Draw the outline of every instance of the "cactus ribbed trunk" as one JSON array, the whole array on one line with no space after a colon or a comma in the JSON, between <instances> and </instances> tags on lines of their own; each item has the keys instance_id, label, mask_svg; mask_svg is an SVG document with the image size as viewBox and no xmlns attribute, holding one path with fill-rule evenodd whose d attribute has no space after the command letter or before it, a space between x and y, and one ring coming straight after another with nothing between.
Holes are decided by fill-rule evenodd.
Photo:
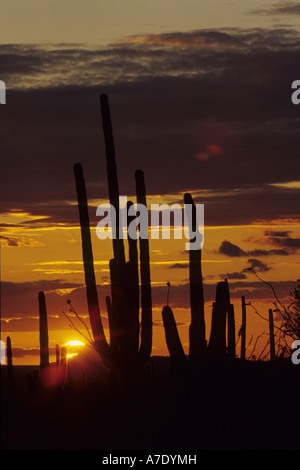
<instances>
[{"instance_id":1,"label":"cactus ribbed trunk","mask_svg":"<svg viewBox=\"0 0 300 470\"><path fill-rule=\"evenodd\" d=\"M228 357L231 359L235 359L236 355L235 336L235 322L234 307L230 302L230 292L229 288L228 281L229 280L225 279L226 289L227 291L226 296L227 294L227 300L228 304L227 305L227 349Z\"/></svg>"},{"instance_id":2,"label":"cactus ribbed trunk","mask_svg":"<svg viewBox=\"0 0 300 470\"><path fill-rule=\"evenodd\" d=\"M8 336L6 339L6 351L7 371L7 377L9 386L10 386L14 383L13 366L12 349L11 342L11 338Z\"/></svg>"},{"instance_id":3,"label":"cactus ribbed trunk","mask_svg":"<svg viewBox=\"0 0 300 470\"><path fill-rule=\"evenodd\" d=\"M190 291L190 298L191 320L189 331L190 347L189 352L189 356L191 360L202 358L206 355L207 345L205 337L205 328L204 305L203 283L201 261L201 249L197 250L189 250L189 269ZM184 203L192 206L192 220L189 220L190 233L195 233L198 228L196 213L196 208L191 195L187 192L184 196ZM190 242L193 242L193 240L190 235Z\"/></svg>"},{"instance_id":4,"label":"cactus ribbed trunk","mask_svg":"<svg viewBox=\"0 0 300 470\"><path fill-rule=\"evenodd\" d=\"M140 271L141 293L141 339L140 341L139 300L140 296L137 239L128 238L129 252L129 261L125 261L125 252L122 234L123 229L120 218L119 190L115 150L108 98L106 94L102 94L100 98L103 130L104 134L109 198L110 205L114 207L116 215L116 225L113 229L113 258L109 262L111 285L111 296L106 298L110 338L109 346L106 341L103 330L96 287L93 256L88 211L88 205L82 166L78 164L74 165L79 209L86 288L91 326L98 352L110 367L115 383L119 377L122 383L134 381L138 368L148 360L151 354L152 344L152 309L150 267L149 244L148 239L140 239ZM146 195L143 171L139 170L135 173L137 202L146 206ZM136 216L129 216L127 222L128 224L134 220ZM133 202L127 202L127 213Z\"/></svg>"},{"instance_id":5,"label":"cactus ribbed trunk","mask_svg":"<svg viewBox=\"0 0 300 470\"><path fill-rule=\"evenodd\" d=\"M242 303L242 316L241 335L241 354L240 356L242 360L245 360L246 344L246 305L245 298L243 295L241 299Z\"/></svg>"},{"instance_id":6,"label":"cactus ribbed trunk","mask_svg":"<svg viewBox=\"0 0 300 470\"><path fill-rule=\"evenodd\" d=\"M235 341L236 343L235 336L235 322L234 307L231 303L228 307L227 316L227 322L228 334L227 338L228 346L228 357L231 359L235 359L236 355L236 348Z\"/></svg>"},{"instance_id":7,"label":"cactus ribbed trunk","mask_svg":"<svg viewBox=\"0 0 300 470\"><path fill-rule=\"evenodd\" d=\"M113 240L113 248L114 258L120 262L125 263L125 255L123 239L119 237L120 224L119 207L119 191L117 169L115 155L115 150L109 105L108 96L105 94L101 94L100 98L102 118L102 121L105 143L108 187L110 204L115 208L116 214L116 236Z\"/></svg>"},{"instance_id":8,"label":"cactus ribbed trunk","mask_svg":"<svg viewBox=\"0 0 300 470\"><path fill-rule=\"evenodd\" d=\"M269 309L269 324L270 342L270 361L272 361L272 363L275 359L275 347L274 328L273 313L272 309Z\"/></svg>"},{"instance_id":9,"label":"cactus ribbed trunk","mask_svg":"<svg viewBox=\"0 0 300 470\"><path fill-rule=\"evenodd\" d=\"M49 365L49 349L48 328L47 313L45 295L43 291L38 293L39 311L39 329L40 351L40 368L45 367Z\"/></svg>"},{"instance_id":10,"label":"cactus ribbed trunk","mask_svg":"<svg viewBox=\"0 0 300 470\"><path fill-rule=\"evenodd\" d=\"M165 306L162 311L162 315L165 332L166 341L170 356L171 360L176 363L180 363L182 364L186 362L186 357L181 343L176 324L172 309L168 306Z\"/></svg>"},{"instance_id":11,"label":"cactus ribbed trunk","mask_svg":"<svg viewBox=\"0 0 300 470\"><path fill-rule=\"evenodd\" d=\"M222 281L217 284L216 294L216 298L213 304L212 317L210 338L209 343L209 353L212 358L219 359L226 357L226 316L228 308L229 301L228 294L228 287L227 282Z\"/></svg>"},{"instance_id":12,"label":"cactus ribbed trunk","mask_svg":"<svg viewBox=\"0 0 300 470\"><path fill-rule=\"evenodd\" d=\"M89 316L96 349L100 355L105 361L109 356L108 346L107 344L101 319L96 282L94 267L94 263L91 237L86 188L84 179L82 166L79 162L74 165L74 172L76 185L81 232L82 248L82 253L84 268L87 300Z\"/></svg>"},{"instance_id":13,"label":"cactus ribbed trunk","mask_svg":"<svg viewBox=\"0 0 300 470\"><path fill-rule=\"evenodd\" d=\"M56 366L58 367L60 363L60 348L58 344L56 344Z\"/></svg>"},{"instance_id":14,"label":"cactus ribbed trunk","mask_svg":"<svg viewBox=\"0 0 300 470\"><path fill-rule=\"evenodd\" d=\"M143 238L139 237L140 257L140 268L141 290L141 333L140 356L141 363L145 363L150 358L152 346L152 302L151 287L150 266L149 243L148 238ZM143 170L137 170L135 174L137 203L147 207L146 197L146 193Z\"/></svg>"}]
</instances>

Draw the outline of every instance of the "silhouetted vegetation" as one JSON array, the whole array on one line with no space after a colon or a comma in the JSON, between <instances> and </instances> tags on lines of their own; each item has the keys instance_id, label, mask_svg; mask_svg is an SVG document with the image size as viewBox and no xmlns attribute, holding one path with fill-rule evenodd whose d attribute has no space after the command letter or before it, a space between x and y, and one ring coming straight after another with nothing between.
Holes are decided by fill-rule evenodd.
<instances>
[{"instance_id":1,"label":"silhouetted vegetation","mask_svg":"<svg viewBox=\"0 0 300 470\"><path fill-rule=\"evenodd\" d=\"M109 341L105 336L99 304L88 209L88 200L82 165L77 162L74 167L79 213L87 304L93 338L92 343L99 356L103 369L94 371L93 376L88 379L83 375L76 381L68 371L67 350L56 345L56 362L49 365L48 328L45 292L38 293L40 328L40 369L13 366L11 344L7 337L7 374L1 385L2 449L93 449L162 450L167 449L188 450L235 449L294 449L299 447L297 433L292 430L300 415L296 404L292 415L286 412L285 405L292 391L298 390L300 377L298 369L289 361L276 361L273 312L269 311L271 355L272 361L246 360L245 354L246 322L246 301L242 299L243 325L236 339L235 315L227 280L218 283L212 309L210 337L207 345L201 258L201 249L189 251L190 312L189 343L189 355L184 353L173 312L169 304L169 283L167 303L162 310L163 325L170 357L151 357L152 345L152 307L149 241L139 237L139 247L136 239L128 238L128 258L126 262L124 242L120 236L113 239L113 257L109 263L111 287L111 296L106 298L109 332ZM106 95L101 95L101 106L106 155L109 199L117 214L116 234L119 234L119 188L113 136L108 99ZM294 293L294 302L289 311L294 323L283 323L283 330L292 334L290 327L299 328L299 281ZM146 190L142 169L135 172L136 201L146 206ZM195 233L197 225L195 206L191 194L184 195L184 203L192 205L191 233ZM241 360L236 356L236 343L242 335ZM16 383L13 393L11 387L13 377ZM110 381L105 372L110 370Z\"/></svg>"},{"instance_id":2,"label":"silhouetted vegetation","mask_svg":"<svg viewBox=\"0 0 300 470\"><path fill-rule=\"evenodd\" d=\"M99 354L114 376L113 380L131 382L138 372L138 368L149 360L152 348L152 308L150 270L149 244L148 239L139 238L141 294L141 340L139 345L139 281L137 240L128 237L129 249L129 261L125 261L125 252L123 239L119 235L119 189L114 145L108 100L107 95L101 95L101 105L106 151L107 174L110 204L116 209L116 235L113 239L113 248L114 258L110 260L111 297L105 298L106 302L110 334L110 344L105 337L101 317L95 277L92 246L89 221L87 197L82 166L78 163L74 165L82 240L82 249L84 265L88 307L91 326L94 338L94 345ZM146 195L144 179L144 173L138 169L135 174L137 203L146 205ZM133 203L129 201L128 208Z\"/></svg>"}]
</instances>

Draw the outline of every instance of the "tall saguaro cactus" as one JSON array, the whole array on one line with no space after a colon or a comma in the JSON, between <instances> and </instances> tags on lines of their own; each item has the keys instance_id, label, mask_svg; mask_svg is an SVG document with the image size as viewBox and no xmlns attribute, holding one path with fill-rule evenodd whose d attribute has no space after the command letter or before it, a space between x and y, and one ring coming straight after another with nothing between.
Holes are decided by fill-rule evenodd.
<instances>
[{"instance_id":1,"label":"tall saguaro cactus","mask_svg":"<svg viewBox=\"0 0 300 470\"><path fill-rule=\"evenodd\" d=\"M270 361L272 361L272 363L275 359L275 346L274 327L273 313L272 309L269 309L269 324L270 342Z\"/></svg>"},{"instance_id":2,"label":"tall saguaro cactus","mask_svg":"<svg viewBox=\"0 0 300 470\"><path fill-rule=\"evenodd\" d=\"M104 134L108 184L110 204L114 207L116 215L116 226L114 231L113 246L114 259L110 259L111 297L105 297L109 322L110 338L109 345L106 339L101 318L96 283L88 210L88 202L82 166L79 162L74 166L82 241L82 251L84 266L87 298L90 320L96 348L101 357L111 369L124 376L146 362L151 355L152 343L152 308L149 245L148 239L139 238L141 298L141 337L139 341L140 328L139 323L139 282L137 241L128 237L129 251L129 260L125 261L125 252L123 238L119 236L120 225L119 214L119 190L115 152L109 104L107 95L103 94L100 98L103 128ZM138 169L135 174L137 202L146 206L146 195L144 179L144 173ZM131 207L133 202L129 202L127 208Z\"/></svg>"},{"instance_id":3,"label":"tall saguaro cactus","mask_svg":"<svg viewBox=\"0 0 300 470\"><path fill-rule=\"evenodd\" d=\"M242 309L242 316L241 335L241 351L240 356L242 360L245 360L246 350L246 306L245 297L243 296L241 297Z\"/></svg>"},{"instance_id":4,"label":"tall saguaro cactus","mask_svg":"<svg viewBox=\"0 0 300 470\"><path fill-rule=\"evenodd\" d=\"M229 288L228 281L226 278L225 280L227 292L228 305L227 308L227 349L228 357L231 359L235 359L236 355L236 350L235 319L234 306L230 302L230 292Z\"/></svg>"},{"instance_id":5,"label":"tall saguaro cactus","mask_svg":"<svg viewBox=\"0 0 300 470\"><path fill-rule=\"evenodd\" d=\"M203 283L201 261L201 248L195 250L191 249L189 251L189 269L190 291L190 299L191 321L189 329L189 334L190 344L189 355L191 360L202 358L205 355L207 347L205 336L204 298L203 289ZM190 241L193 241L190 235L195 234L198 229L198 223L196 213L196 208L191 194L187 193L184 196L184 203L190 205L192 209L191 213L192 217L189 221L190 237Z\"/></svg>"},{"instance_id":6,"label":"tall saguaro cactus","mask_svg":"<svg viewBox=\"0 0 300 470\"><path fill-rule=\"evenodd\" d=\"M234 359L235 359L236 355L236 348L235 327L235 321L234 308L233 304L229 304L227 314L227 323L228 333L227 337L228 353L229 358Z\"/></svg>"},{"instance_id":7,"label":"tall saguaro cactus","mask_svg":"<svg viewBox=\"0 0 300 470\"><path fill-rule=\"evenodd\" d=\"M6 339L6 353L7 369L7 373L8 385L11 386L13 385L14 380L13 371L13 367L12 350L11 339L9 335Z\"/></svg>"},{"instance_id":8,"label":"tall saguaro cactus","mask_svg":"<svg viewBox=\"0 0 300 470\"><path fill-rule=\"evenodd\" d=\"M203 289L203 282L201 260L201 249L189 249L189 261L190 301L191 320L189 328L189 360L192 364L205 357L207 350L207 344L205 336L204 296ZM170 356L174 363L185 364L186 358L181 343L172 309L168 305L163 308L162 314L165 331L166 340ZM189 205L191 209L188 213L188 219L189 237L190 243L194 243L198 227L196 208L191 194L187 193L184 196L184 204Z\"/></svg>"},{"instance_id":9,"label":"tall saguaro cactus","mask_svg":"<svg viewBox=\"0 0 300 470\"><path fill-rule=\"evenodd\" d=\"M44 367L49 365L49 357L48 334L48 327L47 314L45 296L44 292L40 291L38 295L39 311L39 328L40 350L40 367Z\"/></svg>"},{"instance_id":10,"label":"tall saguaro cactus","mask_svg":"<svg viewBox=\"0 0 300 470\"><path fill-rule=\"evenodd\" d=\"M227 278L225 281L219 282L217 285L215 302L213 303L212 316L212 320L209 344L209 353L211 357L218 359L224 358L226 356L231 359L235 359L235 328L234 307L230 302L230 293ZM226 336L226 324L227 326L227 339Z\"/></svg>"},{"instance_id":11,"label":"tall saguaro cactus","mask_svg":"<svg viewBox=\"0 0 300 470\"><path fill-rule=\"evenodd\" d=\"M175 365L184 365L186 362L186 357L181 343L176 324L172 309L168 306L165 306L162 311L162 315L165 332L166 341L170 356L171 359Z\"/></svg>"},{"instance_id":12,"label":"tall saguaro cactus","mask_svg":"<svg viewBox=\"0 0 300 470\"><path fill-rule=\"evenodd\" d=\"M149 243L148 238L143 238L139 237L140 257L140 265L141 287L141 304L142 316L141 327L142 331L140 352L143 363L151 356L152 342L152 304L151 289L150 266ZM141 170L137 170L135 174L136 184L137 203L147 207L146 198L146 192L143 172Z\"/></svg>"},{"instance_id":13,"label":"tall saguaro cactus","mask_svg":"<svg viewBox=\"0 0 300 470\"><path fill-rule=\"evenodd\" d=\"M119 261L125 263L125 256L123 240L119 236L120 223L119 216L119 188L115 155L115 150L109 103L107 94L101 94L100 99L103 131L104 135L106 156L108 186L110 204L115 208L116 216L116 235L113 239L113 248L114 258Z\"/></svg>"},{"instance_id":14,"label":"tall saguaro cactus","mask_svg":"<svg viewBox=\"0 0 300 470\"><path fill-rule=\"evenodd\" d=\"M213 302L212 316L211 333L210 331L209 350L210 356L214 358L220 358L225 357L226 353L226 315L229 303L227 283L223 281L217 284L216 295L215 302Z\"/></svg>"},{"instance_id":15,"label":"tall saguaro cactus","mask_svg":"<svg viewBox=\"0 0 300 470\"><path fill-rule=\"evenodd\" d=\"M108 348L101 319L94 267L94 262L91 237L87 196L84 178L82 165L78 163L74 165L74 170L76 185L81 232L82 248L87 300L90 322L94 339L95 346L100 355L104 358L108 358Z\"/></svg>"}]
</instances>

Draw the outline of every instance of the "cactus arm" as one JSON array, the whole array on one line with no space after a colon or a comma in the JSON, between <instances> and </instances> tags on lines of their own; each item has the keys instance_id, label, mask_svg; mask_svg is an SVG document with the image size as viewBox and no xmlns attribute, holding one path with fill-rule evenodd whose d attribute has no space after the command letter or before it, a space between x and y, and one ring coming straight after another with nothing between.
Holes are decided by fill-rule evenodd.
<instances>
[{"instance_id":1,"label":"cactus arm","mask_svg":"<svg viewBox=\"0 0 300 470\"><path fill-rule=\"evenodd\" d=\"M7 370L7 377L9 386L12 386L14 382L13 365L13 361L12 350L11 339L9 335L6 339L6 350Z\"/></svg>"},{"instance_id":2,"label":"cactus arm","mask_svg":"<svg viewBox=\"0 0 300 470\"><path fill-rule=\"evenodd\" d=\"M197 250L189 250L189 267L190 289L190 298L191 320L189 330L190 344L189 355L191 360L203 357L206 351L205 327L204 308L203 280L202 276L201 257L201 249ZM192 220L189 221L189 226L193 233L197 229L196 221L196 209L192 197L188 192L184 196L184 203L192 205Z\"/></svg>"},{"instance_id":3,"label":"cactus arm","mask_svg":"<svg viewBox=\"0 0 300 470\"><path fill-rule=\"evenodd\" d=\"M152 305L151 284L150 267L149 244L148 238L144 239L140 237L139 239L140 255L140 269L141 291L141 332L140 355L140 359L141 363L145 363L150 358L152 347ZM137 203L147 207L146 200L146 192L145 188L144 175L142 170L137 170L135 173Z\"/></svg>"},{"instance_id":4,"label":"cactus arm","mask_svg":"<svg viewBox=\"0 0 300 470\"><path fill-rule=\"evenodd\" d=\"M82 247L82 252L84 268L86 288L86 292L89 316L95 344L96 348L103 359L109 358L109 348L107 344L101 319L94 268L94 264L91 237L86 189L83 173L82 165L78 163L74 165L74 171L76 183L77 194L79 213L81 231Z\"/></svg>"},{"instance_id":5,"label":"cactus arm","mask_svg":"<svg viewBox=\"0 0 300 470\"><path fill-rule=\"evenodd\" d=\"M228 307L227 315L228 315L227 319L228 323L227 322L228 328L228 354L229 358L234 359L235 359L236 355L236 347L235 342L236 344L235 335L235 320L234 307L231 303Z\"/></svg>"},{"instance_id":6,"label":"cactus arm","mask_svg":"<svg viewBox=\"0 0 300 470\"><path fill-rule=\"evenodd\" d=\"M227 308L227 339L228 357L231 359L235 359L236 354L235 335L235 319L234 308L233 304L230 303L230 292L229 288L228 281L229 280L225 279L226 292Z\"/></svg>"},{"instance_id":7,"label":"cactus arm","mask_svg":"<svg viewBox=\"0 0 300 470\"><path fill-rule=\"evenodd\" d=\"M210 337L209 344L209 352L210 356L217 359L224 358L226 354L226 315L228 307L228 290L226 282L222 281L217 284L215 301L213 304L212 317Z\"/></svg>"},{"instance_id":8,"label":"cactus arm","mask_svg":"<svg viewBox=\"0 0 300 470\"><path fill-rule=\"evenodd\" d=\"M186 357L181 343L172 309L169 306L165 306L162 311L162 315L165 332L166 341L170 356L172 360L181 361L186 361Z\"/></svg>"},{"instance_id":9,"label":"cactus arm","mask_svg":"<svg viewBox=\"0 0 300 470\"><path fill-rule=\"evenodd\" d=\"M49 365L49 360L48 331L47 314L45 296L44 292L40 291L38 294L39 312L39 329L40 351L40 367L45 367Z\"/></svg>"},{"instance_id":10,"label":"cactus arm","mask_svg":"<svg viewBox=\"0 0 300 470\"><path fill-rule=\"evenodd\" d=\"M139 333L140 329L139 320L139 282L138 257L137 240L131 238L128 233L128 241L129 261L126 265L126 273L128 305L129 305L127 322L130 332L129 336L133 351L137 352L139 348ZM136 218L133 216L128 216L127 226ZM130 200L127 204L127 213L133 204Z\"/></svg>"},{"instance_id":11,"label":"cactus arm","mask_svg":"<svg viewBox=\"0 0 300 470\"><path fill-rule=\"evenodd\" d=\"M119 261L125 263L125 255L123 239L119 239L119 229L120 225L119 214L119 191L116 162L115 157L115 149L113 135L108 98L107 94L101 94L100 99L102 118L102 123L104 135L107 167L107 174L110 204L115 208L116 214L116 236L113 240L113 246L114 258Z\"/></svg>"},{"instance_id":12,"label":"cactus arm","mask_svg":"<svg viewBox=\"0 0 300 470\"><path fill-rule=\"evenodd\" d=\"M269 309L268 314L269 312L269 324L270 342L270 361L275 361L275 346L274 327L273 313L272 309Z\"/></svg>"}]
</instances>

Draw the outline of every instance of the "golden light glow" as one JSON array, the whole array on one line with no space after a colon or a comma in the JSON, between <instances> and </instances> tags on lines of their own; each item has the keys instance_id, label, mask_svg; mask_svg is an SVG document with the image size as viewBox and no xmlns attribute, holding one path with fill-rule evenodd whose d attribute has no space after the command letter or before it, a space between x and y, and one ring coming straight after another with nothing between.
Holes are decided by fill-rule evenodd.
<instances>
[{"instance_id":1,"label":"golden light glow","mask_svg":"<svg viewBox=\"0 0 300 470\"><path fill-rule=\"evenodd\" d=\"M72 341L67 341L69 342L65 343L65 346L84 346L86 345L82 342L78 340L70 340Z\"/></svg>"}]
</instances>

